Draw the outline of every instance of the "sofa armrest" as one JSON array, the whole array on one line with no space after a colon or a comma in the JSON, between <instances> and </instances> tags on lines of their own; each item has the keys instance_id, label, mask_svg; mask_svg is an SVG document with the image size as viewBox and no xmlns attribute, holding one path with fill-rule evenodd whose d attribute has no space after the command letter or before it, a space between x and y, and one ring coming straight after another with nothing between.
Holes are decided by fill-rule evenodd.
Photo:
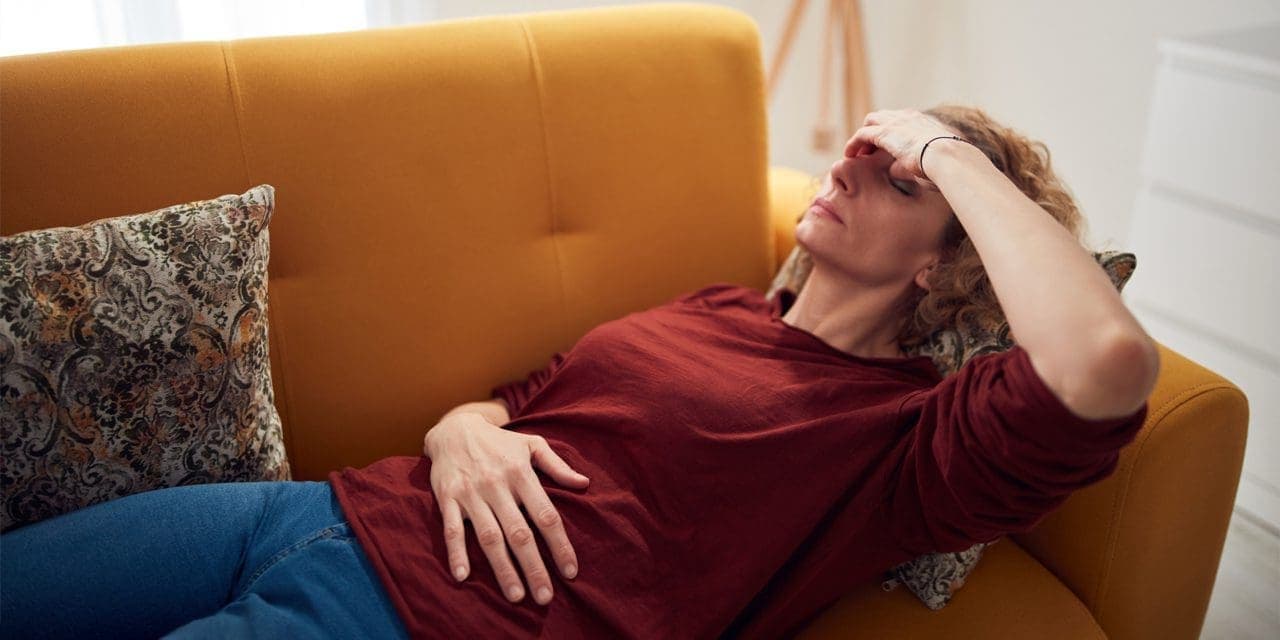
<instances>
[{"instance_id":1,"label":"sofa armrest","mask_svg":"<svg viewBox=\"0 0 1280 640\"><path fill-rule=\"evenodd\" d=\"M1134 441L1122 451L1116 471L1105 480L1077 492L1033 530L1013 538L1057 576L1087 605L1109 638L1198 638L1205 617L1230 521L1243 462L1248 418L1248 399L1237 386L1216 373L1158 343L1162 371L1149 399L1147 422Z\"/></svg>"},{"instance_id":2,"label":"sofa armrest","mask_svg":"<svg viewBox=\"0 0 1280 640\"><path fill-rule=\"evenodd\" d=\"M821 178L796 169L783 166L771 166L768 175L770 210L775 239L775 253L774 274L781 267L795 245L795 228L821 185Z\"/></svg>"}]
</instances>

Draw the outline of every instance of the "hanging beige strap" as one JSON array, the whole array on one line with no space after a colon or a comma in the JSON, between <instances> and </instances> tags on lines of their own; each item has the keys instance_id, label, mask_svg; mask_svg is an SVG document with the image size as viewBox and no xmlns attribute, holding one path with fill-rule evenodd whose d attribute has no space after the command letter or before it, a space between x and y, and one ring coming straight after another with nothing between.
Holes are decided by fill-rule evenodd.
<instances>
[{"instance_id":1,"label":"hanging beige strap","mask_svg":"<svg viewBox=\"0 0 1280 640\"><path fill-rule=\"evenodd\" d=\"M766 98L771 98L783 64L789 53L799 23L807 4L807 0L794 0L778 47L776 50L767 75L766 84Z\"/></svg>"},{"instance_id":2,"label":"hanging beige strap","mask_svg":"<svg viewBox=\"0 0 1280 640\"><path fill-rule=\"evenodd\" d=\"M824 153L835 151L836 139L835 128L830 121L830 81L833 53L839 51L839 57L843 59L844 132L839 138L841 143L848 140L861 124L862 120L871 109L871 97L865 52L860 7L857 0L828 0L827 18L825 22L821 55L821 74L819 82L819 109L811 143L814 151ZM807 5L807 0L793 0L783 32L766 77L766 97L771 100ZM840 27L843 46L838 50L833 42L833 28Z\"/></svg>"},{"instance_id":3,"label":"hanging beige strap","mask_svg":"<svg viewBox=\"0 0 1280 640\"><path fill-rule=\"evenodd\" d=\"M860 8L858 0L840 0L844 6L844 14L842 22L844 29L845 91L844 95L845 115L845 133L841 140L846 142L860 126L867 113L871 112L871 92L869 82L869 76L864 47L864 41Z\"/></svg>"},{"instance_id":4,"label":"hanging beige strap","mask_svg":"<svg viewBox=\"0 0 1280 640\"><path fill-rule=\"evenodd\" d=\"M813 129L812 150L819 152L831 152L835 143L835 129L830 120L829 104L831 100L830 91L830 80L832 69L833 33L842 14L837 0L829 0L827 18L823 26L824 30L822 43L819 85L818 112L817 120Z\"/></svg>"}]
</instances>

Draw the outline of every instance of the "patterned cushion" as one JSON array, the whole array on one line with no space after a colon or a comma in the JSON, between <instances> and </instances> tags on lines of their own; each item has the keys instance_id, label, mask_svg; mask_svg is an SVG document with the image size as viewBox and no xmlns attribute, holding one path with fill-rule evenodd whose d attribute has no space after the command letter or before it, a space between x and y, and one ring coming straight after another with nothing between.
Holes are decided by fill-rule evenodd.
<instances>
[{"instance_id":1,"label":"patterned cushion","mask_svg":"<svg viewBox=\"0 0 1280 640\"><path fill-rule=\"evenodd\" d=\"M0 238L0 434L3 457L0 532L115 498L164 487L218 482L292 479L275 405L268 356L267 296L268 226L274 207L274 188L262 184L244 193L68 227L35 230Z\"/></svg>"},{"instance_id":2,"label":"patterned cushion","mask_svg":"<svg viewBox=\"0 0 1280 640\"><path fill-rule=\"evenodd\" d=\"M942 609L962 585L981 557L986 547L996 542L978 543L966 550L958 552L925 554L887 571L882 586L886 591L904 583L930 610ZM987 325L957 326L939 330L925 343L907 352L910 356L930 355L939 373L945 377L954 374L971 358L977 355L1002 352L1014 347L1007 322L1002 319ZM797 244L774 278L766 295L771 301L780 289L788 289L798 294L812 268L812 258ZM1122 291L1136 267L1136 255L1127 252L1106 251L1092 253L1118 290Z\"/></svg>"}]
</instances>

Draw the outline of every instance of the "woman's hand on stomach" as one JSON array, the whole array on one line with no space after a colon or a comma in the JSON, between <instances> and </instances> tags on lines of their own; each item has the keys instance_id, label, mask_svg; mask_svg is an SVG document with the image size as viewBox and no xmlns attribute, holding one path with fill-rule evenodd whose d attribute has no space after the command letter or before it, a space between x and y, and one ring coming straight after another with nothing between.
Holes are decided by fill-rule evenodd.
<instances>
[{"instance_id":1,"label":"woman's hand on stomach","mask_svg":"<svg viewBox=\"0 0 1280 640\"><path fill-rule=\"evenodd\" d=\"M449 564L459 582L470 574L463 517L470 519L482 548L505 594L512 603L523 599L522 583L507 552L508 543L518 559L537 603L546 605L552 596L551 580L540 555L531 529L517 503L522 504L535 521L564 577L572 579L577 573L577 558L559 515L534 472L534 464L560 483L573 488L585 488L590 480L570 467L541 437L503 429L486 420L481 413L462 412L446 416L424 437L424 454L432 461L430 477L432 489L442 512Z\"/></svg>"}]
</instances>

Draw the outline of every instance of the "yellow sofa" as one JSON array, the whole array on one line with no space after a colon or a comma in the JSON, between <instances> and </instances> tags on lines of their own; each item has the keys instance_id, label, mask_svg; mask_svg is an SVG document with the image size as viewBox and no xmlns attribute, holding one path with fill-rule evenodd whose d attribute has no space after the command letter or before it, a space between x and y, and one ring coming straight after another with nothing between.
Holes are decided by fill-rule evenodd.
<instances>
[{"instance_id":1,"label":"yellow sofa","mask_svg":"<svg viewBox=\"0 0 1280 640\"><path fill-rule=\"evenodd\" d=\"M450 406L485 397L492 384L522 376L599 323L722 279L765 289L793 242L792 230L812 187L808 174L767 164L766 110L758 26L732 8L693 4L659 4L479 18L349 33L98 49L0 59L0 234L67 225L273 184L278 206L270 228L270 348L275 389L296 480L321 480L329 470L420 451L422 435ZM1162 346L1162 372L1146 426L1109 479L1078 493L1034 531L994 545L948 607L932 613L903 588L885 593L875 583L856 589L807 624L801 637L1195 638L1208 604L1239 478L1246 435L1247 401L1237 386Z\"/></svg>"}]
</instances>

